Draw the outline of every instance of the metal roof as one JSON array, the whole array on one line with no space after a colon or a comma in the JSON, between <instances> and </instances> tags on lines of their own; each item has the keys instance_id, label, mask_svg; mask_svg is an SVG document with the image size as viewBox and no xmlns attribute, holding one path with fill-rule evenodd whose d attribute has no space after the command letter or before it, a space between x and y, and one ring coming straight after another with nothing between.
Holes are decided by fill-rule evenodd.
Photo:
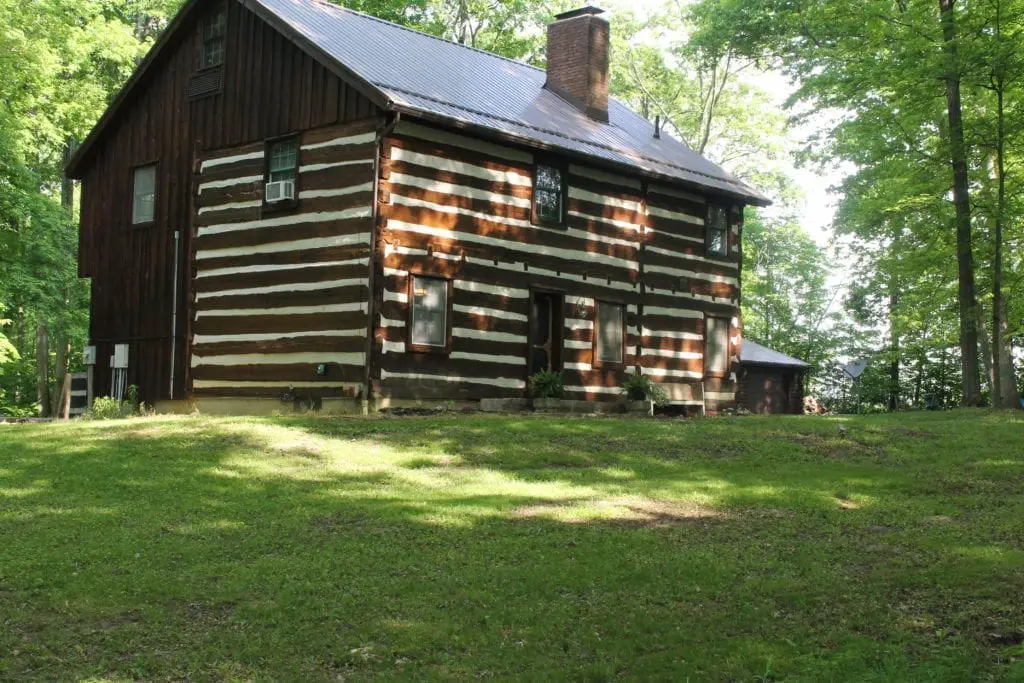
<instances>
[{"instance_id":1,"label":"metal roof","mask_svg":"<svg viewBox=\"0 0 1024 683\"><path fill-rule=\"evenodd\" d=\"M742 344L740 358L740 362L744 364L761 365L767 365L798 368L809 368L810 364L803 361L786 355L744 338Z\"/></svg>"},{"instance_id":2,"label":"metal roof","mask_svg":"<svg viewBox=\"0 0 1024 683\"><path fill-rule=\"evenodd\" d=\"M438 121L480 129L530 145L563 150L615 165L638 169L646 174L703 186L761 205L771 202L764 196L667 134L655 139L653 125L618 101L609 100L609 123L593 121L574 106L544 88L546 71L318 0L240 0L291 38L298 37L361 81L382 93L392 109Z\"/></svg>"}]
</instances>

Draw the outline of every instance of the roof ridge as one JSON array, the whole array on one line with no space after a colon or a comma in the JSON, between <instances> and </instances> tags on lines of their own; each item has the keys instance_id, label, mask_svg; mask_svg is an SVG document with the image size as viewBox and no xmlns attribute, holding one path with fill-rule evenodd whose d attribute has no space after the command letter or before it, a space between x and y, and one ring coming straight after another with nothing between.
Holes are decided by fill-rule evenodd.
<instances>
[{"instance_id":1,"label":"roof ridge","mask_svg":"<svg viewBox=\"0 0 1024 683\"><path fill-rule=\"evenodd\" d=\"M310 0L311 4L317 4L322 5L393 27L458 47L482 54L523 67L537 71L544 71L544 69L519 60L514 59L479 48L461 43L378 17L371 14L352 9L327 0Z\"/></svg>"},{"instance_id":2,"label":"roof ridge","mask_svg":"<svg viewBox=\"0 0 1024 683\"><path fill-rule=\"evenodd\" d=\"M501 121L518 127L530 129L590 146L595 147L622 154L625 152L616 147L576 137L550 129L545 128L495 115L400 87L377 81L371 82L379 87L413 96L491 119ZM737 179L726 176L719 176L684 167L667 161L657 159L635 152L633 156L658 164L668 166L688 173L723 182L742 188L747 186ZM614 125L610 123L605 125Z\"/></svg>"}]
</instances>

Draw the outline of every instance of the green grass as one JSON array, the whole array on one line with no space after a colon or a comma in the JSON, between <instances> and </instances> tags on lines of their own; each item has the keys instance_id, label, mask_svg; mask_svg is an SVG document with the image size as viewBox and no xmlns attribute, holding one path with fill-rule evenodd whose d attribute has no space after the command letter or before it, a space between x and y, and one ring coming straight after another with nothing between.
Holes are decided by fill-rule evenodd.
<instances>
[{"instance_id":1,"label":"green grass","mask_svg":"<svg viewBox=\"0 0 1024 683\"><path fill-rule=\"evenodd\" d=\"M848 418L745 418L683 421L469 416L392 419L273 418L269 419L158 418L70 424L0 426L0 679L164 679L331 680L387 679L933 681L1024 679L1024 416L978 412Z\"/></svg>"}]
</instances>

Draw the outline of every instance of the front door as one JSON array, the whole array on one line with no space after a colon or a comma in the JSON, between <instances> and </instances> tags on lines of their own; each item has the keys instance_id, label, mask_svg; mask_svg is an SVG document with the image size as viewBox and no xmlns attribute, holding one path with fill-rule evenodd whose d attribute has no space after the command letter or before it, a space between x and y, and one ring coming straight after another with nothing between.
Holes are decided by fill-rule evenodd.
<instances>
[{"instance_id":1,"label":"front door","mask_svg":"<svg viewBox=\"0 0 1024 683\"><path fill-rule=\"evenodd\" d=\"M534 292L532 296L530 350L530 373L560 369L560 358L562 315L561 296L549 293Z\"/></svg>"}]
</instances>

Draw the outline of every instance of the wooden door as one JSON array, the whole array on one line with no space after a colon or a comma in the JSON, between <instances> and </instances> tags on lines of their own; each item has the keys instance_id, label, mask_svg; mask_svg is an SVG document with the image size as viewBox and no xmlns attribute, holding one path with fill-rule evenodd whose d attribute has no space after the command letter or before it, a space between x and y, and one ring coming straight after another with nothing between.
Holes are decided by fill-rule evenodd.
<instances>
[{"instance_id":1,"label":"wooden door","mask_svg":"<svg viewBox=\"0 0 1024 683\"><path fill-rule=\"evenodd\" d=\"M561 331L563 323L561 295L542 292L533 292L531 306L529 358L530 373L560 369Z\"/></svg>"}]
</instances>

